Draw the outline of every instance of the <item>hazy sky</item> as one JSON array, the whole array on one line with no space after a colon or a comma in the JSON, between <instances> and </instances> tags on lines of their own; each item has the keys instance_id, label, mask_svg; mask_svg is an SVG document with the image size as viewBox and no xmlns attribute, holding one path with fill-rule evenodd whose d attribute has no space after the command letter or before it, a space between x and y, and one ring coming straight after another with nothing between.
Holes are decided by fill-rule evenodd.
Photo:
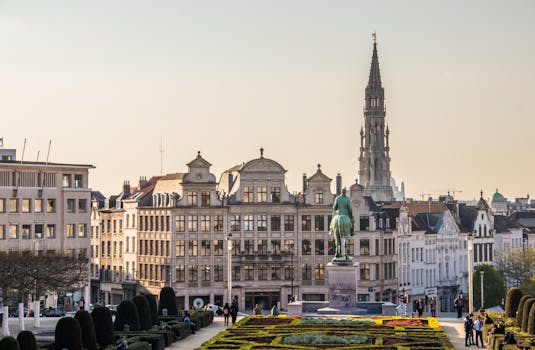
<instances>
[{"instance_id":1,"label":"hazy sky","mask_svg":"<svg viewBox=\"0 0 535 350\"><path fill-rule=\"evenodd\" d=\"M51 162L93 163L97 168L91 172L90 185L108 195L119 192L125 178L135 183L140 175L149 176L160 174L160 138L164 144L163 173L184 171L199 149L218 178L221 171L259 156L258 148L265 147L265 156L280 162L286 168L289 191L299 191L302 173L314 174L317 162L331 179L341 172L345 186L353 184L358 168L359 129L363 123L362 105L372 53L371 33L377 30L380 65L387 103L387 119L391 132L391 170L398 183L405 181L407 195L418 199L423 192L435 196L450 189L463 190L456 197L473 199L482 188L489 197L497 187L509 199L534 192L535 70L535 1L258 1L254 0L232 1L86 1L0 0L0 137L4 137L6 147L17 148L21 157L24 138L28 139L25 160L45 159L48 140L52 140Z\"/></svg>"}]
</instances>

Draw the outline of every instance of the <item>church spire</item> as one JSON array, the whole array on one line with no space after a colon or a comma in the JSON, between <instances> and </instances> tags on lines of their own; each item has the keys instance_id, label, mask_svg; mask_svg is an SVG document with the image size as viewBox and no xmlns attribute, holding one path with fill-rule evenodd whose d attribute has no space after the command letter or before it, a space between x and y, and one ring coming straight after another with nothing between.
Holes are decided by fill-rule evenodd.
<instances>
[{"instance_id":1,"label":"church spire","mask_svg":"<svg viewBox=\"0 0 535 350\"><path fill-rule=\"evenodd\" d=\"M369 80L365 90L365 109L367 113L372 114L376 116L384 116L384 90L382 86L379 64L377 49L377 39L375 31L372 35L373 39L373 49L371 66L370 67Z\"/></svg>"},{"instance_id":2,"label":"church spire","mask_svg":"<svg viewBox=\"0 0 535 350\"><path fill-rule=\"evenodd\" d=\"M382 88L381 78L380 73L378 56L377 49L377 39L375 31L372 35L373 39L373 50L372 59L369 77L368 88L372 88L376 89L378 88Z\"/></svg>"}]
</instances>

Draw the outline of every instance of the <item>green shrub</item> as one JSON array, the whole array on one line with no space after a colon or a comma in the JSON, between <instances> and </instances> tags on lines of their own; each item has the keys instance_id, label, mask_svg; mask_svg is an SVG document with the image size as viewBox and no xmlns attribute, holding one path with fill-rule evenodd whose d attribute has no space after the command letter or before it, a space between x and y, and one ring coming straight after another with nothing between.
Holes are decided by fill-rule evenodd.
<instances>
[{"instance_id":1,"label":"green shrub","mask_svg":"<svg viewBox=\"0 0 535 350\"><path fill-rule=\"evenodd\" d=\"M164 343L166 347L173 343L174 341L171 331L172 330L167 330L155 328L149 331L150 334L157 334L162 335L164 339Z\"/></svg>"},{"instance_id":2,"label":"green shrub","mask_svg":"<svg viewBox=\"0 0 535 350\"><path fill-rule=\"evenodd\" d=\"M152 350L151 344L149 342L139 341L137 342L129 343L128 346L128 350Z\"/></svg>"},{"instance_id":3,"label":"green shrub","mask_svg":"<svg viewBox=\"0 0 535 350\"><path fill-rule=\"evenodd\" d=\"M55 332L55 339L54 346L55 350L61 350L65 348L71 350L83 350L82 339L80 326L77 320L73 318L69 317L65 317L60 319L56 325Z\"/></svg>"},{"instance_id":4,"label":"green shrub","mask_svg":"<svg viewBox=\"0 0 535 350\"><path fill-rule=\"evenodd\" d=\"M362 335L340 336L335 336L318 333L306 333L302 334L297 334L288 336L283 338L282 341L283 344L348 344L346 345L355 344L364 344L368 343L369 337Z\"/></svg>"},{"instance_id":5,"label":"green shrub","mask_svg":"<svg viewBox=\"0 0 535 350\"><path fill-rule=\"evenodd\" d=\"M190 335L191 333L191 328L189 324L182 322L174 321L169 323L169 325L174 332L178 339L182 339Z\"/></svg>"},{"instance_id":6,"label":"green shrub","mask_svg":"<svg viewBox=\"0 0 535 350\"><path fill-rule=\"evenodd\" d=\"M154 325L158 324L158 307L157 303L156 298L153 294L146 294L145 296L149 304L149 306L151 317L152 324Z\"/></svg>"},{"instance_id":7,"label":"green shrub","mask_svg":"<svg viewBox=\"0 0 535 350\"><path fill-rule=\"evenodd\" d=\"M355 325L373 325L376 323L370 320L359 320L345 319L323 318L306 317L302 318L300 324L303 325L346 325L350 326Z\"/></svg>"},{"instance_id":8,"label":"green shrub","mask_svg":"<svg viewBox=\"0 0 535 350\"><path fill-rule=\"evenodd\" d=\"M105 348L106 346L114 344L114 331L111 313L109 309L105 307L101 306L96 306L93 310L91 315L92 315L97 345L98 343L99 348Z\"/></svg>"},{"instance_id":9,"label":"green shrub","mask_svg":"<svg viewBox=\"0 0 535 350\"><path fill-rule=\"evenodd\" d=\"M532 335L535 335L535 303L533 304L532 304L528 317L528 321L527 332Z\"/></svg>"},{"instance_id":10,"label":"green shrub","mask_svg":"<svg viewBox=\"0 0 535 350\"><path fill-rule=\"evenodd\" d=\"M522 324L521 328L523 332L527 332L529 318L529 314L532 306L535 302L535 298L530 298L525 301L523 308L522 323Z\"/></svg>"},{"instance_id":11,"label":"green shrub","mask_svg":"<svg viewBox=\"0 0 535 350\"><path fill-rule=\"evenodd\" d=\"M129 331L139 331L140 329L139 319L138 312L136 305L130 300L123 300L117 308L117 312L114 325L114 329L117 331L124 331L125 325L129 325Z\"/></svg>"},{"instance_id":12,"label":"green shrub","mask_svg":"<svg viewBox=\"0 0 535 350\"><path fill-rule=\"evenodd\" d=\"M158 310L158 314L162 316L162 311L165 307L167 310L167 315L171 316L178 315L175 292L174 292L173 288L169 287L165 287L161 289L160 294Z\"/></svg>"},{"instance_id":13,"label":"green shrub","mask_svg":"<svg viewBox=\"0 0 535 350\"><path fill-rule=\"evenodd\" d=\"M82 338L82 344L86 350L97 350L97 344L95 330L93 320L91 315L88 311L84 310L80 310L76 312L74 317L78 322L80 326L81 330Z\"/></svg>"},{"instance_id":14,"label":"green shrub","mask_svg":"<svg viewBox=\"0 0 535 350\"><path fill-rule=\"evenodd\" d=\"M21 331L17 336L17 341L21 350L36 350L37 348L37 343L34 334L30 331Z\"/></svg>"},{"instance_id":15,"label":"green shrub","mask_svg":"<svg viewBox=\"0 0 535 350\"><path fill-rule=\"evenodd\" d=\"M10 336L5 336L7 337L3 337L0 341L0 350L20 350L19 344L16 339ZM7 316L6 319L4 322L7 322Z\"/></svg>"},{"instance_id":16,"label":"green shrub","mask_svg":"<svg viewBox=\"0 0 535 350\"><path fill-rule=\"evenodd\" d=\"M137 295L132 300L136 306L138 314L140 327L141 330L149 330L152 326L152 321L150 311L150 307L148 302L145 296L141 295Z\"/></svg>"},{"instance_id":17,"label":"green shrub","mask_svg":"<svg viewBox=\"0 0 535 350\"><path fill-rule=\"evenodd\" d=\"M521 328L522 327L523 313L524 305L527 300L531 298L531 296L527 295L523 295L525 296L522 296L519 302L519 304L516 315L516 326L520 327Z\"/></svg>"},{"instance_id":18,"label":"green shrub","mask_svg":"<svg viewBox=\"0 0 535 350\"><path fill-rule=\"evenodd\" d=\"M512 318L516 316L516 314L519 304L521 298L522 298L523 294L521 290L518 288L514 287L509 289L506 296L505 309L505 317L510 317Z\"/></svg>"},{"instance_id":19,"label":"green shrub","mask_svg":"<svg viewBox=\"0 0 535 350\"><path fill-rule=\"evenodd\" d=\"M156 334L140 334L133 337L127 339L128 342L137 342L142 341L149 342L151 345L151 350L163 350L165 347L165 341L162 335Z\"/></svg>"}]
</instances>

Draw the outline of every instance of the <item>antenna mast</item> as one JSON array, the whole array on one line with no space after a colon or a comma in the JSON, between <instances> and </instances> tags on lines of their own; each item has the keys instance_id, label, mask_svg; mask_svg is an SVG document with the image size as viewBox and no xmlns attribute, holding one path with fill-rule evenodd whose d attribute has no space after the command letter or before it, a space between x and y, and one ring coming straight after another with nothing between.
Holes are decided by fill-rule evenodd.
<instances>
[{"instance_id":1,"label":"antenna mast","mask_svg":"<svg viewBox=\"0 0 535 350\"><path fill-rule=\"evenodd\" d=\"M49 144L48 148L46 161L45 165L47 165L49 161L49 158L51 146L51 140L49 140Z\"/></svg>"}]
</instances>

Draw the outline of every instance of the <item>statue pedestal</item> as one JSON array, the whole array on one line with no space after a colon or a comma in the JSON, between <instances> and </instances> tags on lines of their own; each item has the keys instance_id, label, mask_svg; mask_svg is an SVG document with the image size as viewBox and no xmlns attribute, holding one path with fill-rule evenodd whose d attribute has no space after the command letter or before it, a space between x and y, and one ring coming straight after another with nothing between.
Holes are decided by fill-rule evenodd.
<instances>
[{"instance_id":1,"label":"statue pedestal","mask_svg":"<svg viewBox=\"0 0 535 350\"><path fill-rule=\"evenodd\" d=\"M357 308L357 285L358 263L342 264L332 263L331 261L326 267L328 275L329 293L329 308L342 309Z\"/></svg>"}]
</instances>

